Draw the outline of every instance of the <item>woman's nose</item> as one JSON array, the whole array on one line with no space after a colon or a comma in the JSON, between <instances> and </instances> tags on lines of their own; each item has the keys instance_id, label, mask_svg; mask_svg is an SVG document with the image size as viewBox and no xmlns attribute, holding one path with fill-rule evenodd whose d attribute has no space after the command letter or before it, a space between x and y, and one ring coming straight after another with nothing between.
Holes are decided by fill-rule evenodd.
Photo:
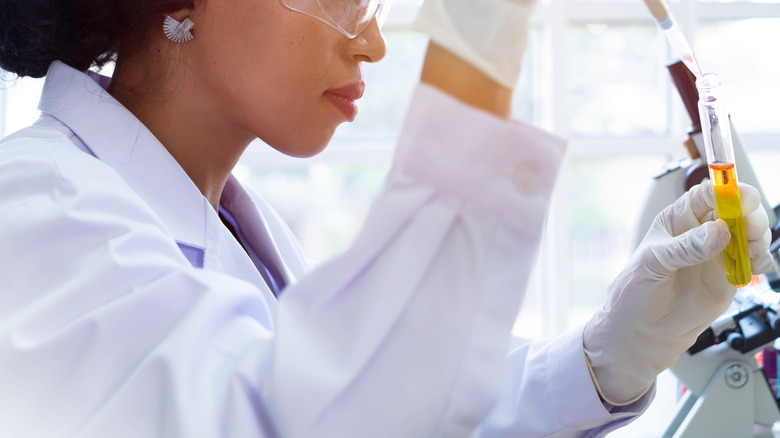
<instances>
[{"instance_id":1,"label":"woman's nose","mask_svg":"<svg viewBox=\"0 0 780 438\"><path fill-rule=\"evenodd\" d=\"M362 61L374 63L379 61L385 57L387 49L385 41L375 17L362 32L353 38L349 40L348 47L349 55Z\"/></svg>"}]
</instances>

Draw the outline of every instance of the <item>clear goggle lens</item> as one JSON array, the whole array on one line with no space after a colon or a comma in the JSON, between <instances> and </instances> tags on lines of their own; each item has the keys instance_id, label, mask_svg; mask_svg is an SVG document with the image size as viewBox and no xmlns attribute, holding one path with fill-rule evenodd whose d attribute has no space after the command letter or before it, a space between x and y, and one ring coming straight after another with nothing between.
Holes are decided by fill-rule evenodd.
<instances>
[{"instance_id":1,"label":"clear goggle lens","mask_svg":"<svg viewBox=\"0 0 780 438\"><path fill-rule=\"evenodd\" d=\"M379 27L383 25L389 11L392 0L281 0L284 5L290 9L303 13L319 20L331 26L349 38L353 38L362 32L370 23L375 16Z\"/></svg>"}]
</instances>

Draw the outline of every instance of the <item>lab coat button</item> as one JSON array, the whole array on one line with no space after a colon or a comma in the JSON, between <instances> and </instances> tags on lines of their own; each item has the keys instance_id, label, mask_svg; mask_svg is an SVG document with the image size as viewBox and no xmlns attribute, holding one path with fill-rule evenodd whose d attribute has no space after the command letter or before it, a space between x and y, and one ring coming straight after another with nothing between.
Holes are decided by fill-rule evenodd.
<instances>
[{"instance_id":1,"label":"lab coat button","mask_svg":"<svg viewBox=\"0 0 780 438\"><path fill-rule=\"evenodd\" d=\"M521 193L527 195L533 195L539 192L540 186L540 180L537 169L535 167L528 165L522 165L514 171L512 178L515 188Z\"/></svg>"}]
</instances>

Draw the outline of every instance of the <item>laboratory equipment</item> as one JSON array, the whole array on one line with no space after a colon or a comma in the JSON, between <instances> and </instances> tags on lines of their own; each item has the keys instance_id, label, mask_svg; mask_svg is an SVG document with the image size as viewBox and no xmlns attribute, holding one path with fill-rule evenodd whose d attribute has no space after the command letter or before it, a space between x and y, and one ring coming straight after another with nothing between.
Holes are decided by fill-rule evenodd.
<instances>
[{"instance_id":1,"label":"laboratory equipment","mask_svg":"<svg viewBox=\"0 0 780 438\"><path fill-rule=\"evenodd\" d=\"M697 77L702 76L702 72L700 67L691 47L681 29L664 0L643 0L659 26L676 55L688 68Z\"/></svg>"},{"instance_id":2,"label":"laboratory equipment","mask_svg":"<svg viewBox=\"0 0 780 438\"><path fill-rule=\"evenodd\" d=\"M729 117L721 96L721 81L716 74L706 74L698 79L696 83L699 93L699 110L708 164L715 197L715 209L718 217L728 224L732 238L723 253L728 282L738 287L746 286L752 279L751 263L748 253L744 222L738 185Z\"/></svg>"},{"instance_id":3,"label":"laboratory equipment","mask_svg":"<svg viewBox=\"0 0 780 438\"><path fill-rule=\"evenodd\" d=\"M730 309L706 330L688 352L683 354L671 369L686 389L677 406L677 414L669 421L662 438L722 437L735 438L771 437L771 426L780 419L780 409L768 377L757 363L753 355L780 336L780 325L778 295L765 284L755 289L741 288Z\"/></svg>"}]
</instances>

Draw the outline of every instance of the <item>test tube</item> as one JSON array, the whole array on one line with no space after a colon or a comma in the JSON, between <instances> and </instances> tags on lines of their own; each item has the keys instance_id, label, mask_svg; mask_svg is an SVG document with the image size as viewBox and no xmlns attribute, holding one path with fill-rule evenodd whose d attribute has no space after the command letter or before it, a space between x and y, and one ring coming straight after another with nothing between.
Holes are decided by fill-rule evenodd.
<instances>
[{"instance_id":1,"label":"test tube","mask_svg":"<svg viewBox=\"0 0 780 438\"><path fill-rule=\"evenodd\" d=\"M721 96L721 80L716 74L707 74L700 77L696 82L699 95L699 110L710 175L714 193L716 214L728 224L731 235L730 241L723 253L727 278L732 285L739 287L749 284L752 278L752 270L747 248L747 241L739 191L729 117Z\"/></svg>"}]
</instances>

